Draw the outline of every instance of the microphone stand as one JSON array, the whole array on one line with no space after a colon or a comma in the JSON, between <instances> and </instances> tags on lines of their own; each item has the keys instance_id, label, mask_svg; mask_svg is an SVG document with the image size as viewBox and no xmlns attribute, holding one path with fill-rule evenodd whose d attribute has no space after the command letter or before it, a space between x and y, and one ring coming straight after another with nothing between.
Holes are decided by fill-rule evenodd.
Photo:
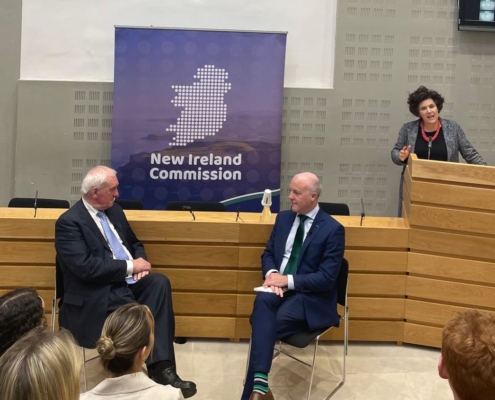
<instances>
[{"instance_id":1,"label":"microphone stand","mask_svg":"<svg viewBox=\"0 0 495 400\"><path fill-rule=\"evenodd\" d=\"M36 190L36 192L34 202L34 218L36 218L37 212L37 204L38 194L38 190Z\"/></svg>"},{"instance_id":2,"label":"microphone stand","mask_svg":"<svg viewBox=\"0 0 495 400\"><path fill-rule=\"evenodd\" d=\"M242 218L240 216L240 211L241 207L239 205L236 210L236 218L235 222L238 222L239 218L242 222L244 222Z\"/></svg>"},{"instance_id":3,"label":"microphone stand","mask_svg":"<svg viewBox=\"0 0 495 400\"><path fill-rule=\"evenodd\" d=\"M193 221L195 221L195 216L193 208L190 206L183 206L182 209L184 210L188 210L191 214L193 218Z\"/></svg>"},{"instance_id":4,"label":"microphone stand","mask_svg":"<svg viewBox=\"0 0 495 400\"><path fill-rule=\"evenodd\" d=\"M363 221L365 218L365 212L363 199L361 197L361 203L362 209L361 213L360 226L362 226Z\"/></svg>"}]
</instances>

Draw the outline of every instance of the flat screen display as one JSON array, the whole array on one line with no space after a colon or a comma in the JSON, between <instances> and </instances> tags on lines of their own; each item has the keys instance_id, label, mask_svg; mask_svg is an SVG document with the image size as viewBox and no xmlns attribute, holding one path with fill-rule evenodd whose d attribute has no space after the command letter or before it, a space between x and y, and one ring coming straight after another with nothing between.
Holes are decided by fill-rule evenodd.
<instances>
[{"instance_id":1,"label":"flat screen display","mask_svg":"<svg viewBox=\"0 0 495 400\"><path fill-rule=\"evenodd\" d=\"M459 30L495 31L495 0L459 0Z\"/></svg>"}]
</instances>

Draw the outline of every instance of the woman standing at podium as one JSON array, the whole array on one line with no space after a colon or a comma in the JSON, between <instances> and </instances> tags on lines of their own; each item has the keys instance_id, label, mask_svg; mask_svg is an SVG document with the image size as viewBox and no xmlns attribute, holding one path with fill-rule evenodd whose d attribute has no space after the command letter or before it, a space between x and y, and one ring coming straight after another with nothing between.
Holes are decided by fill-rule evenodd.
<instances>
[{"instance_id":1,"label":"woman standing at podium","mask_svg":"<svg viewBox=\"0 0 495 400\"><path fill-rule=\"evenodd\" d=\"M420 119L403 124L398 139L391 152L391 156L394 163L401 166L406 166L410 153L415 153L419 159L427 159L440 161L459 162L459 151L466 163L487 165L468 140L464 132L456 122L438 117L443 107L444 99L439 93L422 86L409 95L407 102L411 113ZM399 217L402 213L402 190L403 180L401 175L399 199Z\"/></svg>"}]
</instances>

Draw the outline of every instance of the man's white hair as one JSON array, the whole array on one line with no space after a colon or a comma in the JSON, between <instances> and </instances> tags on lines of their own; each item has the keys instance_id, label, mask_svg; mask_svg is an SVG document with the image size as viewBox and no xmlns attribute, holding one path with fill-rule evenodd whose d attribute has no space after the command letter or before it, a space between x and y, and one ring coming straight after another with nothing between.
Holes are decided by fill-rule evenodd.
<instances>
[{"instance_id":1,"label":"man's white hair","mask_svg":"<svg viewBox=\"0 0 495 400\"><path fill-rule=\"evenodd\" d=\"M107 178L110 176L116 176L116 172L115 170L105 166L96 166L89 171L84 178L81 185L81 193L84 197L93 187L100 189L107 184Z\"/></svg>"}]
</instances>

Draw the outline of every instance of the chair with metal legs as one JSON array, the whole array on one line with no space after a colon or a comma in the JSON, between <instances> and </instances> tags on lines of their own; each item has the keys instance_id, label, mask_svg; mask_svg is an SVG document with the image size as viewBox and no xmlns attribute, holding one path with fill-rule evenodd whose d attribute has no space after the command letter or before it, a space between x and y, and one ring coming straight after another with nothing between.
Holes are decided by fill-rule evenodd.
<instances>
[{"instance_id":1,"label":"chair with metal legs","mask_svg":"<svg viewBox=\"0 0 495 400\"><path fill-rule=\"evenodd\" d=\"M318 346L320 338L335 326L331 326L312 331L306 331L297 333L284 338L278 342L274 350L273 359L283 354L311 368L311 375L307 399L310 400L315 369ZM337 386L324 400L328 400L344 385L346 377L346 360L348 349L348 310L347 299L348 279L349 263L344 257L342 264L337 280L336 285L338 301L339 305L343 306L344 310L341 320L344 326L343 363L342 374L342 378ZM296 357L285 350L281 345L286 344L299 348L304 348L308 346L314 339L313 361L309 363ZM251 341L250 339L246 369L247 374L249 363L249 356L251 348Z\"/></svg>"},{"instance_id":2,"label":"chair with metal legs","mask_svg":"<svg viewBox=\"0 0 495 400\"><path fill-rule=\"evenodd\" d=\"M56 315L59 314L59 307L63 301L64 288L63 283L63 276L62 271L59 264L56 259L55 277L54 281L55 283L54 287L55 287L54 297L52 301L51 327L51 331L55 331L56 319ZM86 360L86 349L82 346L83 356L83 376L85 388L87 392L86 363L95 359L99 357L97 355Z\"/></svg>"}]
</instances>

